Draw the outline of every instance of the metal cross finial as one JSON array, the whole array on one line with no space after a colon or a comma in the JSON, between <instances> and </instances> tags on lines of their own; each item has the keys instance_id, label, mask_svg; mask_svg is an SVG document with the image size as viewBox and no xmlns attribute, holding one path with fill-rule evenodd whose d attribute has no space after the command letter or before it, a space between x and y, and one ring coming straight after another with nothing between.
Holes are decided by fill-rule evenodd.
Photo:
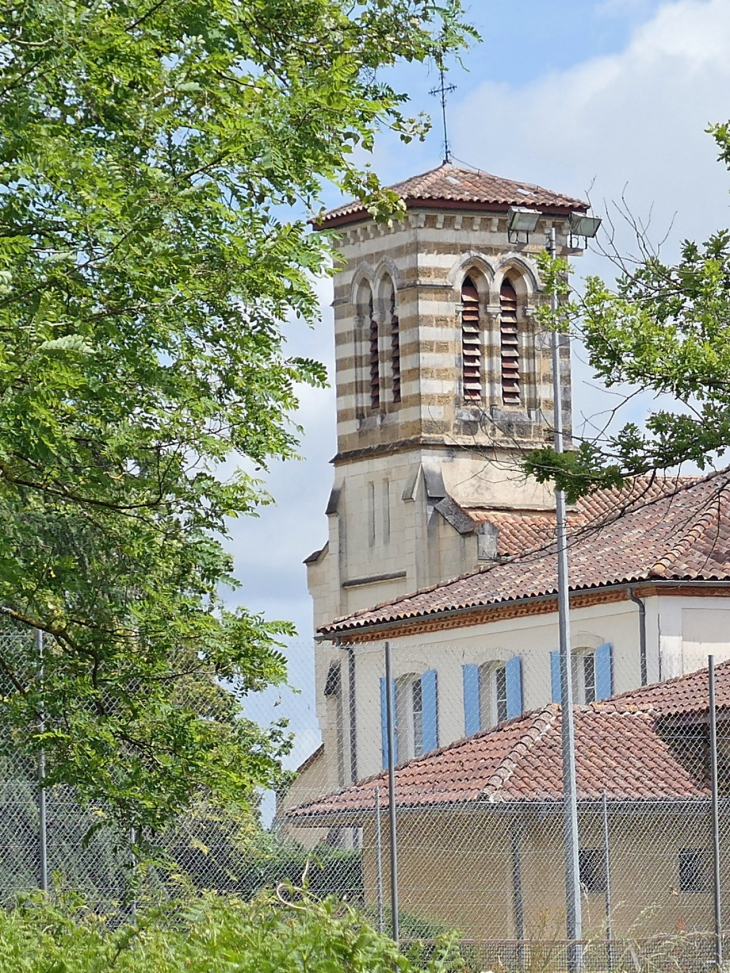
<instances>
[{"instance_id":1,"label":"metal cross finial","mask_svg":"<svg viewBox=\"0 0 730 973\"><path fill-rule=\"evenodd\" d=\"M451 153L448 138L446 103L448 94L456 90L456 86L452 84L446 86L445 79L445 72L442 59L438 62L440 78L440 85L429 92L433 96L440 96L442 111L444 157L443 162L446 164L451 162Z\"/></svg>"}]
</instances>

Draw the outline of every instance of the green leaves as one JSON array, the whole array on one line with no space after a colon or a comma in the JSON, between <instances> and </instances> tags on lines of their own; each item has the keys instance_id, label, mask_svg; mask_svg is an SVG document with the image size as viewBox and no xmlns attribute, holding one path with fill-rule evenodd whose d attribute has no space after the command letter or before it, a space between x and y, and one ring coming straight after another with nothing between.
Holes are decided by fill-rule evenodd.
<instances>
[{"instance_id":1,"label":"green leaves","mask_svg":"<svg viewBox=\"0 0 730 973\"><path fill-rule=\"evenodd\" d=\"M642 430L632 423L598 441L581 443L577 451L559 456L546 449L529 455L525 468L542 480L552 480L573 499L593 490L620 484L624 477L672 468L689 461L703 470L730 447L730 230L720 230L702 245L685 240L678 264L666 265L656 256L648 257L634 269L623 271L613 291L599 278L589 278L581 304L568 307L567 314L576 322L595 375L610 388L622 384L672 397L674 407L658 407L649 413ZM720 158L730 165L730 128L723 124L712 129L721 151Z\"/></svg>"},{"instance_id":2,"label":"green leaves","mask_svg":"<svg viewBox=\"0 0 730 973\"><path fill-rule=\"evenodd\" d=\"M248 904L234 897L207 895L173 902L166 908L139 909L134 924L114 925L101 915L83 914L78 902L62 900L60 907L32 901L19 908L0 914L0 949L5 973L47 973L51 970L66 973L100 973L111 968L122 973L202 973L228 970L246 973L372 973L388 970L404 973L447 973L466 969L454 936L438 938L426 962L405 957L393 941L375 931L353 908L333 899L318 900L306 893L287 886L280 895L262 894Z\"/></svg>"},{"instance_id":3,"label":"green leaves","mask_svg":"<svg viewBox=\"0 0 730 973\"><path fill-rule=\"evenodd\" d=\"M243 719L245 694L286 679L278 641L292 629L245 611L225 613L218 592L235 581L223 545L229 518L251 513L268 498L257 482L241 473L222 480L221 462L235 457L265 468L270 459L295 456L297 386L327 381L322 365L286 354L285 321L316 324L319 304L311 282L331 266L327 240L309 231L304 217L317 209L326 179L358 194L383 220L398 214L399 203L350 158L384 124L410 137L410 123L400 114L404 97L376 78L378 69L400 60L423 61L469 37L457 0L376 0L354 7L339 0L186 0L177 2L30 0L22 5L0 0L0 518L0 608L7 618L47 633L43 668L25 641L0 660L10 691L0 704L0 720L10 723L19 748L46 750L50 782L70 782L90 801L103 801L118 825L158 829L204 792L225 802L249 802L256 786L275 786L288 742L281 727L262 730ZM221 679L238 694L236 699L218 689Z\"/></svg>"}]
</instances>

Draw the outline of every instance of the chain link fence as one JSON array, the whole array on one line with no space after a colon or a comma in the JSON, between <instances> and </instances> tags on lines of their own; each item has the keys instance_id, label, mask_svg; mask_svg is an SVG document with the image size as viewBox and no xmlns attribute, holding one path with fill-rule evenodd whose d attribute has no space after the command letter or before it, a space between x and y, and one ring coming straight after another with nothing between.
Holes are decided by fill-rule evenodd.
<instances>
[{"instance_id":1,"label":"chain link fence","mask_svg":"<svg viewBox=\"0 0 730 973\"><path fill-rule=\"evenodd\" d=\"M260 821L244 820L202 804L159 839L171 866L145 875L163 889L171 874L195 887L249 895L283 881L306 882L316 894L334 893L360 905L375 925L390 934L395 900L401 941L428 944L445 931L458 930L468 970L549 970L569 967L569 944L565 942L566 892L561 716L551 669L551 647L533 646L533 656L542 660L534 683L529 658L480 659L456 646L392 647L393 679L386 683L383 642L355 646L295 644L288 649L291 688L270 690L246 701L247 715L264 724L284 716L298 741L289 766L299 771L286 794L262 797ZM615 672L612 648L599 645L573 654L582 929L581 965L587 970L702 970L714 966L718 945L715 917L716 892L730 902L730 664L717 666L717 727L719 888L715 881L708 670L655 686L639 687L634 673ZM50 881L111 909L130 901L135 871L128 838L104 829L88 834L99 813L79 806L68 787L46 790L45 840ZM36 762L19 755L6 735L0 746L0 894L4 905L41 886L43 836ZM387 711L389 691L393 723L394 801L390 801ZM543 704L526 711L523 701L541 691ZM635 688L616 696L610 691L634 679Z\"/></svg>"},{"instance_id":2,"label":"chain link fence","mask_svg":"<svg viewBox=\"0 0 730 973\"><path fill-rule=\"evenodd\" d=\"M396 897L401 940L430 939L447 930L459 930L470 970L570 968L566 928L565 809L562 784L562 722L559 675L553 646L532 645L523 657L494 658L497 652L444 644L393 643L391 683L387 683L384 641L317 646L317 704L324 745L310 756L277 812L280 833L310 848L332 845L361 856L363 907L385 932L393 931L392 904ZM618 672L613 647L603 642L572 652L582 928L581 964L587 969L703 969L714 966L719 945L715 916L716 893L727 898L730 891L730 664L717 666L717 725L719 885L715 882L708 669L656 686L642 687L638 663ZM394 802L390 804L388 696L393 720ZM394 851L398 857L395 883L390 869ZM396 848L391 840L391 820L395 823ZM616 696L614 689L635 686Z\"/></svg>"}]
</instances>

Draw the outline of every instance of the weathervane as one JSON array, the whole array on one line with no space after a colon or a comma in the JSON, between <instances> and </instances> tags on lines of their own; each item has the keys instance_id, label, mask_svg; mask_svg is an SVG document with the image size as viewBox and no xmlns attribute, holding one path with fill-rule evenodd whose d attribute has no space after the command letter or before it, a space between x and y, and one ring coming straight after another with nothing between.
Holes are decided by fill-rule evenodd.
<instances>
[{"instance_id":1,"label":"weathervane","mask_svg":"<svg viewBox=\"0 0 730 973\"><path fill-rule=\"evenodd\" d=\"M442 58L438 62L440 78L440 85L429 92L433 96L440 96L442 111L443 130L444 164L451 163L451 153L448 139L447 118L446 106L448 94L456 90L456 86L452 84L446 86L445 79L445 72Z\"/></svg>"}]
</instances>

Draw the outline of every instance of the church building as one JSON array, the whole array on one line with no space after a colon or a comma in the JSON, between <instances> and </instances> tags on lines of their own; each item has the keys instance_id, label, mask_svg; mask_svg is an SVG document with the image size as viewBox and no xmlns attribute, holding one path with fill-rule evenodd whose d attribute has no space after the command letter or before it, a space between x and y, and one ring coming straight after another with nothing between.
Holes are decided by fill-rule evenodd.
<instances>
[{"instance_id":1,"label":"church building","mask_svg":"<svg viewBox=\"0 0 730 973\"><path fill-rule=\"evenodd\" d=\"M553 228L559 255L579 256L583 242L575 231L589 204L568 195L448 164L393 186L406 203L404 220L377 224L358 202L325 213L316 229L331 232L341 261L334 278L337 411L337 442L326 544L306 560L315 621L317 711L324 745L305 764L279 812L380 772L387 757L383 644L390 641L395 669L397 758L401 763L559 699L558 641L553 492L522 474L520 461L530 449L552 441L553 385L550 333L540 329L536 312L543 299L537 258ZM699 668L709 646L719 659L730 657L730 519L723 476L701 480L640 480L621 490L593 495L569 509L575 699L584 704ZM561 345L563 411L570 442L571 374L568 338ZM515 214L527 215L532 232L516 231Z\"/></svg>"}]
</instances>

